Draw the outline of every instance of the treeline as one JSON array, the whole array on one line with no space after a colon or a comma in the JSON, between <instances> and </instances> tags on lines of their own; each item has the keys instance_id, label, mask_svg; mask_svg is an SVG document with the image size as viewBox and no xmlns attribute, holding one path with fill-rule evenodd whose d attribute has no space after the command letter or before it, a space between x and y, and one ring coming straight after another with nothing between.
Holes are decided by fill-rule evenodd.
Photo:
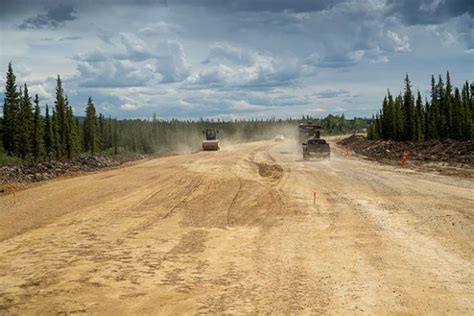
<instances>
[{"instance_id":1,"label":"treeline","mask_svg":"<svg viewBox=\"0 0 474 316\"><path fill-rule=\"evenodd\" d=\"M301 120L291 119L257 119L224 121L219 119L181 120L158 120L155 115L151 120L130 119L122 120L107 118L97 112L92 98L88 99L84 116L75 116L63 87L61 77L57 77L54 105L41 106L38 94L31 98L27 83L18 88L12 65L9 64L6 78L3 116L0 120L0 164L15 162L36 162L46 160L68 160L82 155L115 154L126 152L149 154L179 150L190 151L199 149L203 138L202 130L206 128L215 128L219 130L221 141L225 143L270 139L279 133L289 137L296 133L296 126L302 121L312 121L323 126L323 133L330 134L344 133L350 131L361 131L368 126L368 120L359 118L348 120L343 116L330 115L325 118L315 118L304 115Z\"/></svg>"},{"instance_id":2,"label":"treeline","mask_svg":"<svg viewBox=\"0 0 474 316\"><path fill-rule=\"evenodd\" d=\"M343 134L351 132L355 133L358 132L366 132L369 125L370 120L365 118L360 118L346 119L344 114L340 115L334 115L330 114L324 118L315 118L309 115L303 116L301 122L306 122L310 121L317 125L321 125L323 135L334 135Z\"/></svg>"},{"instance_id":3,"label":"treeline","mask_svg":"<svg viewBox=\"0 0 474 316\"><path fill-rule=\"evenodd\" d=\"M373 119L368 131L368 139L375 139L406 141L424 141L434 139L453 139L463 141L474 140L474 83L469 84L467 80L461 89L452 87L449 71L446 76L446 84L440 74L437 83L433 75L431 81L431 99L423 101L420 91L414 95L409 77L407 74L404 83L404 92L394 97L389 90L383 101L382 108Z\"/></svg>"},{"instance_id":4,"label":"treeline","mask_svg":"<svg viewBox=\"0 0 474 316\"><path fill-rule=\"evenodd\" d=\"M46 159L71 159L78 156L80 152L84 150L82 140L83 130L78 118L74 117L73 110L62 87L61 79L58 75L57 81L55 102L52 108L46 105L44 117L41 113L38 95L34 97L33 103L26 83L19 89L16 84L16 79L10 62L7 73L1 130L2 145L0 151L4 151L10 156L16 157L26 161L38 161Z\"/></svg>"}]
</instances>

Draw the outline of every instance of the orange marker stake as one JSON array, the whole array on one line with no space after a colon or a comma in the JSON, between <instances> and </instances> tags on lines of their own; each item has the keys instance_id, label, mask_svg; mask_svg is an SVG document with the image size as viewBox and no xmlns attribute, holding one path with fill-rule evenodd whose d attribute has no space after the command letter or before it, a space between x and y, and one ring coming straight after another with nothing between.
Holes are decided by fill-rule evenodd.
<instances>
[{"instance_id":1,"label":"orange marker stake","mask_svg":"<svg viewBox=\"0 0 474 316\"><path fill-rule=\"evenodd\" d=\"M317 192L313 192L313 204L315 205L317 197Z\"/></svg>"},{"instance_id":2,"label":"orange marker stake","mask_svg":"<svg viewBox=\"0 0 474 316\"><path fill-rule=\"evenodd\" d=\"M13 201L14 206L16 203L16 192L14 192L12 193Z\"/></svg>"},{"instance_id":3,"label":"orange marker stake","mask_svg":"<svg viewBox=\"0 0 474 316\"><path fill-rule=\"evenodd\" d=\"M406 149L405 149L402 157L400 161L400 166L403 167L405 163L408 158L409 154L409 151Z\"/></svg>"}]
</instances>

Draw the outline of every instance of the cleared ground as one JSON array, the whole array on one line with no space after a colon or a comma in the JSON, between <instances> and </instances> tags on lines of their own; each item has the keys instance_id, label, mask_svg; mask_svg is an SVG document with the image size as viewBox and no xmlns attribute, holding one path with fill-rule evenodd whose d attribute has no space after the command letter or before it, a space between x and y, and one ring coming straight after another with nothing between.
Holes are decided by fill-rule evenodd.
<instances>
[{"instance_id":1,"label":"cleared ground","mask_svg":"<svg viewBox=\"0 0 474 316\"><path fill-rule=\"evenodd\" d=\"M295 143L257 142L226 147L221 152L204 152L152 160L122 168L68 179L59 179L19 192L16 206L12 205L11 196L0 196L0 314L105 313L284 313L359 313L474 314L474 185L473 180L419 173L345 156L337 149L331 160L303 162L295 152ZM313 192L317 192L317 201L313 204Z\"/></svg>"}]
</instances>

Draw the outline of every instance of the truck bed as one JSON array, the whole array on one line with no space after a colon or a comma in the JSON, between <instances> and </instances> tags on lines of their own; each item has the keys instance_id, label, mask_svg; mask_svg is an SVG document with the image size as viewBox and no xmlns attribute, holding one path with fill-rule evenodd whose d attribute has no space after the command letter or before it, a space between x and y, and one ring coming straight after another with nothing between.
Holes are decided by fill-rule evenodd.
<instances>
[{"instance_id":1,"label":"truck bed","mask_svg":"<svg viewBox=\"0 0 474 316\"><path fill-rule=\"evenodd\" d=\"M323 139L310 139L303 143L303 159L306 160L310 159L312 157L320 157L329 158L330 156L330 147L328 143Z\"/></svg>"}]
</instances>

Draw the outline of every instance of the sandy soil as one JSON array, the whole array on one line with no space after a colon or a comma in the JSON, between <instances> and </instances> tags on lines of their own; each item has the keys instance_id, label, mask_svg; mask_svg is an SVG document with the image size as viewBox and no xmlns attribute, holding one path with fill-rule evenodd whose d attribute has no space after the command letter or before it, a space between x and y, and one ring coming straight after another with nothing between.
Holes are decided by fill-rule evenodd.
<instances>
[{"instance_id":1,"label":"sandy soil","mask_svg":"<svg viewBox=\"0 0 474 316\"><path fill-rule=\"evenodd\" d=\"M474 314L474 184L472 180L417 172L345 156L336 148L330 161L302 161L293 143L256 142L228 147L219 152L204 152L152 160L123 168L78 177L58 179L18 192L16 205L12 205L11 196L0 196L0 314L118 314L232 313L329 314ZM313 204L313 192L317 192L317 202Z\"/></svg>"}]
</instances>

